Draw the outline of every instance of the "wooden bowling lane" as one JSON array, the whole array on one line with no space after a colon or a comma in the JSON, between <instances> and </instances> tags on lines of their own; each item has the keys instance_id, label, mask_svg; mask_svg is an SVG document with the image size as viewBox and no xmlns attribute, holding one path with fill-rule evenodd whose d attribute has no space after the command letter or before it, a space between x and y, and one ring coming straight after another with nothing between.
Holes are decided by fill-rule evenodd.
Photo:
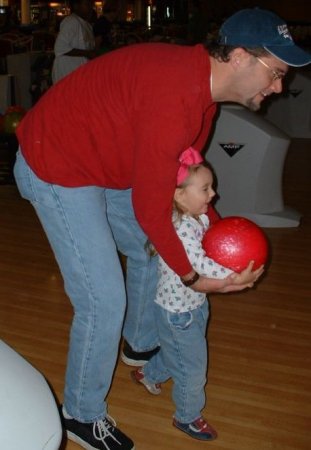
<instances>
[{"instance_id":1,"label":"wooden bowling lane","mask_svg":"<svg viewBox=\"0 0 311 450\"><path fill-rule=\"evenodd\" d=\"M311 163L310 140L293 140L285 165L284 192L286 203L304 214L300 228L266 230L271 242L273 259L266 276L256 289L240 294L211 296L211 319L209 328L210 358L207 408L204 413L219 433L218 439L208 444L193 440L171 426L173 407L171 399L171 382L164 385L162 395L155 398L138 385L133 384L130 378L130 368L119 362L109 398L110 414L115 417L120 427L134 439L137 450L200 450L206 447L215 450L304 450L310 449L311 429L311 302L310 285L311 263L311 195L310 170ZM68 336L72 310L63 290L63 284L51 251L31 206L20 198L15 186L0 186L0 336L45 375L61 403L66 359ZM62 450L79 450L79 445L64 441Z\"/></svg>"}]
</instances>

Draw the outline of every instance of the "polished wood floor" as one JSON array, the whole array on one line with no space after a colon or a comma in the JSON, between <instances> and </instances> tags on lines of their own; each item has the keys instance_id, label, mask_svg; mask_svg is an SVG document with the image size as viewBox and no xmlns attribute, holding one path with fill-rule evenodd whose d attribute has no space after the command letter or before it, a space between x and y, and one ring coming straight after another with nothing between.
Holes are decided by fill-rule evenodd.
<instances>
[{"instance_id":1,"label":"polished wood floor","mask_svg":"<svg viewBox=\"0 0 311 450\"><path fill-rule=\"evenodd\" d=\"M292 144L286 161L284 181L284 194L286 203L302 212L304 216L300 227L288 229L268 229L267 233L271 241L272 261L265 277L256 289L240 294L211 297L212 318L209 328L210 355L209 382L207 387L208 403L205 414L218 431L219 438L210 444L193 440L171 426L173 407L170 395L171 383L165 385L161 396L155 398L130 381L130 369L120 362L117 367L113 385L109 396L110 414L116 418L120 427L134 439L137 450L195 450L207 447L214 450L306 450L311 449L311 284L311 140L295 140ZM28 360L44 374L61 402L66 358L68 334L72 312L71 307L64 293L62 281L50 249L31 206L20 198L14 186L0 186L0 337ZM63 450L79 450L79 445L64 441Z\"/></svg>"}]
</instances>

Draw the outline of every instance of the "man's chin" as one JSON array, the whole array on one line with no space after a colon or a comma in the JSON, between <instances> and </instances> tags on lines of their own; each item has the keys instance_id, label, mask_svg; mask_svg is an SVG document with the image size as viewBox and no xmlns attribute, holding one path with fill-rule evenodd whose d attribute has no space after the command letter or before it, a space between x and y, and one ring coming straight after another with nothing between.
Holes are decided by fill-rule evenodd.
<instances>
[{"instance_id":1,"label":"man's chin","mask_svg":"<svg viewBox=\"0 0 311 450\"><path fill-rule=\"evenodd\" d=\"M255 112L259 110L261 106L261 102L256 102L254 101L256 100L252 99L248 101L247 100L246 106L249 110Z\"/></svg>"},{"instance_id":2,"label":"man's chin","mask_svg":"<svg viewBox=\"0 0 311 450\"><path fill-rule=\"evenodd\" d=\"M262 102L265 100L266 96L264 96L264 95L260 93L255 96L247 100L245 106L250 110L255 112L259 110L261 107Z\"/></svg>"}]
</instances>

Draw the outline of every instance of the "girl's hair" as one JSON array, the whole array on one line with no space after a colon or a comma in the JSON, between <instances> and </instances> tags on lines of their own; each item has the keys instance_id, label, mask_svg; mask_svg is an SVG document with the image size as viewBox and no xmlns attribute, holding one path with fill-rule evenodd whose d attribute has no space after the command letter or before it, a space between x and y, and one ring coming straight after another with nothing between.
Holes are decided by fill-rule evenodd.
<instances>
[{"instance_id":1,"label":"girl's hair","mask_svg":"<svg viewBox=\"0 0 311 450\"><path fill-rule=\"evenodd\" d=\"M188 168L188 176L183 180L184 181L175 188L179 189L184 189L190 184L192 175L196 174L200 168L200 167L204 166L209 168L207 164L202 162L203 163L191 165ZM178 204L174 198L173 200L173 211L176 213L174 219L174 223L178 223L184 213L183 211Z\"/></svg>"},{"instance_id":2,"label":"girl's hair","mask_svg":"<svg viewBox=\"0 0 311 450\"><path fill-rule=\"evenodd\" d=\"M188 176L183 180L184 181L175 188L180 189L185 189L191 182L191 177L196 174L201 167L205 167L209 169L213 174L213 170L207 162L203 161L202 163L190 165L188 168ZM173 210L174 214L173 223L175 224L179 223L184 213L184 212L178 204L174 198L173 200ZM148 238L145 244L145 249L150 256L154 256L158 253L155 248Z\"/></svg>"},{"instance_id":3,"label":"girl's hair","mask_svg":"<svg viewBox=\"0 0 311 450\"><path fill-rule=\"evenodd\" d=\"M188 176L184 179L182 183L177 186L177 188L183 188L187 187L190 183L190 180L191 176L195 174L202 166L210 168L207 163L203 162L202 163L190 165L188 167Z\"/></svg>"}]
</instances>

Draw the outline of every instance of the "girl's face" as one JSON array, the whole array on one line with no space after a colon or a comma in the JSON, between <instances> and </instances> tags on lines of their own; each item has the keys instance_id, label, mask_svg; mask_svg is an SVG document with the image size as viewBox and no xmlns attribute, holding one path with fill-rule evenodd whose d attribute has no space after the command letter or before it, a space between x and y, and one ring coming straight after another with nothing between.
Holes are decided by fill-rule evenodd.
<instances>
[{"instance_id":1,"label":"girl's face","mask_svg":"<svg viewBox=\"0 0 311 450\"><path fill-rule=\"evenodd\" d=\"M174 198L175 201L183 212L192 216L197 216L206 213L210 202L215 195L212 185L213 183L213 176L211 171L206 167L200 166L197 171L189 176L187 187L180 188L176 188Z\"/></svg>"}]
</instances>

